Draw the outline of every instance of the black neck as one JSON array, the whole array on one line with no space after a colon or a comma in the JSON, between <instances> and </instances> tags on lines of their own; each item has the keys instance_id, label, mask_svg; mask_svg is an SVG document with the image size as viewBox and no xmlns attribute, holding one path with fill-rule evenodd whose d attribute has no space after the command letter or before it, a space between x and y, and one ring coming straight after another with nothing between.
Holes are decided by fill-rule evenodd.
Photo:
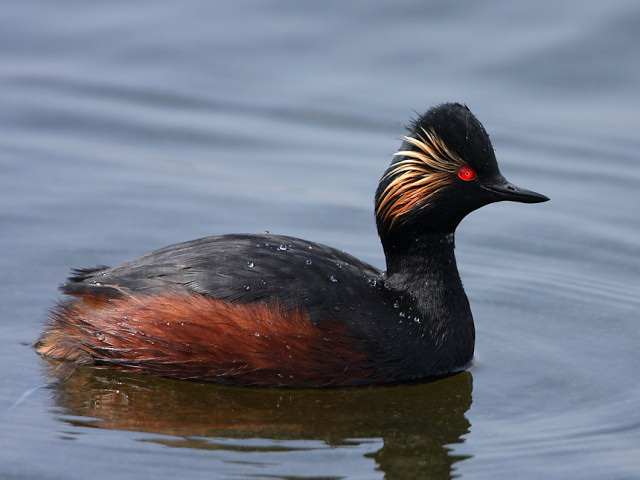
<instances>
[{"instance_id":1,"label":"black neck","mask_svg":"<svg viewBox=\"0 0 640 480\"><path fill-rule=\"evenodd\" d=\"M429 319L428 325L425 325L436 344L444 350L447 356L451 355L468 362L473 352L473 343L475 336L473 321L469 305L457 268L454 252L454 233L425 233L420 235L407 236L408 240L401 243L384 245L387 262L387 283L394 291L409 294L413 304L423 317Z\"/></svg>"},{"instance_id":2,"label":"black neck","mask_svg":"<svg viewBox=\"0 0 640 480\"><path fill-rule=\"evenodd\" d=\"M389 284L396 289L408 291L419 301L426 293L441 285L445 285L453 294L464 293L458 271L454 251L454 233L425 233L419 236L414 235L408 236L409 240L384 245L387 265L387 279Z\"/></svg>"}]
</instances>

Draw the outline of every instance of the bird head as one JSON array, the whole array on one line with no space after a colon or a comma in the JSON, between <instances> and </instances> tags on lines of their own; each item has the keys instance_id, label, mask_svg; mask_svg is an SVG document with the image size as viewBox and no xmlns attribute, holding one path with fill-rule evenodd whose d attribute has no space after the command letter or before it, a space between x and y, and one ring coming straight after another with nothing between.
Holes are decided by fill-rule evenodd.
<instances>
[{"instance_id":1,"label":"bird head","mask_svg":"<svg viewBox=\"0 0 640 480\"><path fill-rule=\"evenodd\" d=\"M375 209L378 232L383 240L389 236L408 235L424 232L453 233L460 222L468 213L490 203L501 201L513 201L527 203L535 203L549 200L546 196L517 187L507 181L500 173L491 142L483 126L465 105L448 103L432 108L412 123L403 139L403 143L381 180L375 197Z\"/></svg>"}]
</instances>

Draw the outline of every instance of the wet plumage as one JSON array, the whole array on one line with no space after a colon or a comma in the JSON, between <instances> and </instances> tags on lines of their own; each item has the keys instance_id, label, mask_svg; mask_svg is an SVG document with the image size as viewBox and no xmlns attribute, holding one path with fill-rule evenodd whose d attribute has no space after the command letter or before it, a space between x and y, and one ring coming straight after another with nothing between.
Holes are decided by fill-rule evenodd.
<instances>
[{"instance_id":1,"label":"wet plumage","mask_svg":"<svg viewBox=\"0 0 640 480\"><path fill-rule=\"evenodd\" d=\"M246 385L321 386L378 383L424 379L461 370L472 360L475 335L470 307L457 270L454 253L454 230L462 218L471 211L494 201L511 200L531 203L547 200L544 196L512 186L499 173L492 146L483 127L465 106L446 103L432 109L414 122L378 187L375 205L376 219L387 262L386 273L342 251L308 241L277 235L227 235L210 237L169 246L114 268L79 269L60 289L69 297L52 310L50 323L37 345L38 352L51 357L170 377Z\"/></svg>"}]
</instances>

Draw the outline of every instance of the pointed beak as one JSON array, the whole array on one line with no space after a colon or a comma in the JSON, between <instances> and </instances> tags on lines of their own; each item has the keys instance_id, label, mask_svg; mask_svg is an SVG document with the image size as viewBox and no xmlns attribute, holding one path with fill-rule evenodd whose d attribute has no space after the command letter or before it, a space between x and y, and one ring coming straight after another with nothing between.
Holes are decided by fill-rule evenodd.
<instances>
[{"instance_id":1,"label":"pointed beak","mask_svg":"<svg viewBox=\"0 0 640 480\"><path fill-rule=\"evenodd\" d=\"M500 176L496 181L489 184L483 184L482 188L489 191L494 201L512 201L526 203L538 203L547 201L550 199L544 195L528 190L516 186L507 181L504 177Z\"/></svg>"}]
</instances>

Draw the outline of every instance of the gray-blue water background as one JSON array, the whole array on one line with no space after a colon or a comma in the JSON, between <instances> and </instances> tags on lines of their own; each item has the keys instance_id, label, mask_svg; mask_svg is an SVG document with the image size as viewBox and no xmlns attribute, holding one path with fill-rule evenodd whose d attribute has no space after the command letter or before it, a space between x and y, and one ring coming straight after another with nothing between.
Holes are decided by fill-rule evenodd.
<instances>
[{"instance_id":1,"label":"gray-blue water background","mask_svg":"<svg viewBox=\"0 0 640 480\"><path fill-rule=\"evenodd\" d=\"M10 479L187 478L191 479L246 478L382 479L461 477L471 479L628 479L640 477L640 213L640 4L636 1L397 1L87 2L5 1L0 18L0 292L0 477ZM502 204L489 206L467 217L457 232L458 263L474 312L478 334L475 366L467 373L432 384L323 391L241 389L87 369L76 370L63 382L50 379L52 366L31 349L69 268L117 264L173 242L227 232L270 232L297 236L339 247L377 266L385 267L371 212L373 192L410 118L443 100L466 102L490 132L503 173L513 182L552 197L543 205Z\"/></svg>"}]
</instances>

